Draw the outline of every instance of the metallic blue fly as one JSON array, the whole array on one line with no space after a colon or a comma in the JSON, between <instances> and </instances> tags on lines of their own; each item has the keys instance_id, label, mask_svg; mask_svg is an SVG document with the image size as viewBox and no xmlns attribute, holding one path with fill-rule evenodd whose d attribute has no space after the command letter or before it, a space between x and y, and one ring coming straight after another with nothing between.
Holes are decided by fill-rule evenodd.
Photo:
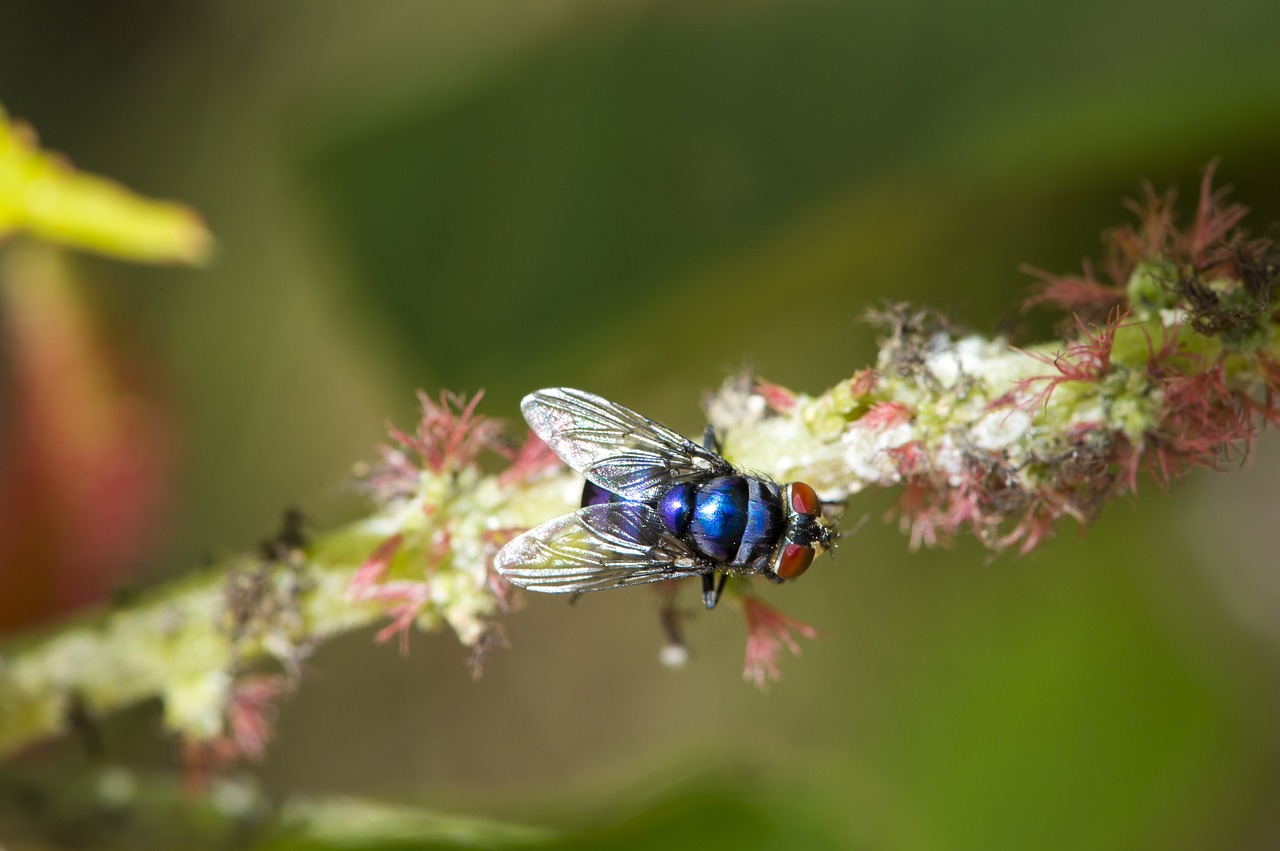
<instances>
[{"instance_id":1,"label":"metallic blue fly","mask_svg":"<svg viewBox=\"0 0 1280 851\"><path fill-rule=\"evenodd\" d=\"M581 510L545 522L510 541L496 556L496 570L515 585L542 592L577 593L700 575L706 608L715 607L728 575L761 574L775 583L796 578L807 569L816 554L831 547L835 533L822 514L822 505L812 487L800 481L783 485L736 469L718 454L709 429L705 448L625 407L585 391L555 387L527 395L520 406L530 426L568 465L586 476Z\"/></svg>"}]
</instances>

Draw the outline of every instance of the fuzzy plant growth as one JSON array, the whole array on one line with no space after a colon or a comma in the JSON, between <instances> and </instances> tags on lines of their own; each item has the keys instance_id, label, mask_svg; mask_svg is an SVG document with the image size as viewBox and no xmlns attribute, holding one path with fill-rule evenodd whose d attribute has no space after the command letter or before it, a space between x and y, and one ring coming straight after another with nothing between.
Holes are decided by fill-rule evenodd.
<instances>
[{"instance_id":1,"label":"fuzzy plant growth","mask_svg":"<svg viewBox=\"0 0 1280 851\"><path fill-rule=\"evenodd\" d=\"M1065 339L1023 349L1000 339L958 333L938 314L898 304L870 314L885 331L876 365L812 398L747 375L728 380L705 408L731 462L785 481L808 481L825 500L842 501L871 486L901 488L895 512L913 547L940 544L967 530L993 550L1029 552L1051 536L1064 518L1085 526L1116 496L1136 491L1143 471L1165 488L1197 465L1214 469L1246 453L1262 422L1280 423L1280 351L1274 301L1280 251L1269 239L1251 238L1238 227L1246 209L1224 202L1225 190L1212 188L1212 166L1205 173L1193 219L1185 229L1176 225L1173 193L1158 194L1148 185L1143 200L1131 205L1139 222L1108 232L1104 282L1089 267L1079 277L1036 273L1043 281L1029 302L1067 309L1071 315ZM370 479L376 498L395 514L386 542L360 574L358 590L392 605L394 631L426 613L449 620L468 644L487 634L477 617L511 605L511 593L488 567L496 547L529 524L507 514L506 506L538 504L534 522L576 508L580 485L533 435L501 476L477 478L472 460L483 449L509 454L487 420L467 427L474 400L457 420L444 416L450 406L424 400L425 415L418 436L401 435ZM777 655L783 647L796 651L795 635L814 637L813 629L772 610L744 587L737 588L749 631L746 677L760 685L777 676ZM427 599L445 575L455 582L459 568L492 594L488 610L474 602L435 609ZM441 474L452 465L467 470L471 479ZM431 575L422 583L410 575L424 563Z\"/></svg>"},{"instance_id":2,"label":"fuzzy plant growth","mask_svg":"<svg viewBox=\"0 0 1280 851\"><path fill-rule=\"evenodd\" d=\"M1264 422L1280 423L1280 353L1275 298L1280 249L1238 228L1245 211L1212 188L1209 168L1189 225L1175 222L1173 196L1150 190L1134 207L1138 223L1109 232L1103 278L1089 268L1080 276L1045 275L1031 302L1063 308L1070 317L1064 339L1028 348L956 330L933 312L893 305L872 314L883 331L877 363L813 397L749 376L732 378L708 400L706 411L730 462L784 481L808 481L825 500L842 501L871 486L899 489L895 513L912 547L937 545L968 531L993 550L1032 551L1066 519L1085 526L1116 496L1135 491L1144 472L1163 488L1196 467L1216 468L1245 453ZM294 522L261 550L106 613L0 652L0 753L60 730L74 706L97 712L157 694L165 700L167 721L189 742L190 762L199 767L262 752L271 701L295 686L308 651L329 635L379 621L379 639L407 642L411 629L449 627L474 653L475 666L504 641L498 619L524 601L491 567L497 550L519 532L578 507L583 482L530 433L518 447L496 421L479 413L480 398L422 395L422 419L411 432L393 428L379 458L356 472L373 505L366 519L307 540ZM748 631L745 678L761 686L777 677L780 654L818 633L761 600L755 584L736 579L727 597L740 605ZM657 584L670 662L683 658L674 588Z\"/></svg>"}]
</instances>

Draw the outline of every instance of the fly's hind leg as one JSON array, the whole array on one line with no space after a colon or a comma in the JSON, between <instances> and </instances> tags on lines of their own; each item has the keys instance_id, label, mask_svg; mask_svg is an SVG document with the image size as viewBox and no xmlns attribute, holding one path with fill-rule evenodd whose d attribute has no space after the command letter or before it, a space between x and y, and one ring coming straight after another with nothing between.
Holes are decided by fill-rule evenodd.
<instances>
[{"instance_id":1,"label":"fly's hind leg","mask_svg":"<svg viewBox=\"0 0 1280 851\"><path fill-rule=\"evenodd\" d=\"M707 610L711 610L715 608L723 592L728 577L728 573L720 573L717 583L715 573L704 573L702 577L702 585L704 605Z\"/></svg>"}]
</instances>

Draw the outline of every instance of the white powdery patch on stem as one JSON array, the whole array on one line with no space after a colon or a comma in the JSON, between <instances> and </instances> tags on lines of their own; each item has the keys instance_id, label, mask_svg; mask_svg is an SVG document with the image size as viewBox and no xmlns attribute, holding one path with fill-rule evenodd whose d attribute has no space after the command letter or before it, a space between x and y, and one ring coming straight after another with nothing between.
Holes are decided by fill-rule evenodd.
<instances>
[{"instance_id":1,"label":"white powdery patch on stem","mask_svg":"<svg viewBox=\"0 0 1280 851\"><path fill-rule=\"evenodd\" d=\"M892 485L902 481L903 462L894 452L918 440L920 457L916 463L958 487L968 475L967 456L974 451L1002 453L1015 462L1024 456L1033 434L1033 414L1011 404L992 407L994 401L1017 391L1018 384L1052 369L1041 360L1012 348L1002 338L988 339L974 335L955 340L941 332L930 337L921 372L901 377L884 378L874 395L884 403L905 405L907 421L881 425L870 416L852 422L842 437L845 464L853 485L850 494L869 484ZM882 350L878 367L892 374L892 355L887 348ZM874 424L863 425L870 417Z\"/></svg>"},{"instance_id":2,"label":"white powdery patch on stem","mask_svg":"<svg viewBox=\"0 0 1280 851\"><path fill-rule=\"evenodd\" d=\"M787 481L806 480L826 499L841 499L872 486L887 487L901 483L906 475L927 474L958 487L968 478L975 453L1001 457L1014 468L1034 456L1041 441L1053 441L1071 424L1101 420L1097 395L1058 392L1049 384L1063 381L1050 352L1038 354L1010 347L1004 339L970 335L957 340L940 331L919 342L919 358L904 368L901 349L888 344L880 350L875 381L859 391L846 382L815 398L796 394L789 410L771 410L765 397L741 380L732 380L707 402L707 416L725 441L726 455L736 464Z\"/></svg>"},{"instance_id":3,"label":"white powdery patch on stem","mask_svg":"<svg viewBox=\"0 0 1280 851\"><path fill-rule=\"evenodd\" d=\"M841 437L841 444L844 450L843 462L850 480L846 493L855 493L869 485L891 486L901 481L901 475L898 464L890 450L898 449L918 439L918 432L910 423L903 423L887 427L867 426L854 422Z\"/></svg>"},{"instance_id":4,"label":"white powdery patch on stem","mask_svg":"<svg viewBox=\"0 0 1280 851\"><path fill-rule=\"evenodd\" d=\"M1006 450L1011 449L1030 435L1032 418L1027 412L1017 409L1010 410L993 410L986 413L970 428L969 434L975 447L986 450Z\"/></svg>"}]
</instances>

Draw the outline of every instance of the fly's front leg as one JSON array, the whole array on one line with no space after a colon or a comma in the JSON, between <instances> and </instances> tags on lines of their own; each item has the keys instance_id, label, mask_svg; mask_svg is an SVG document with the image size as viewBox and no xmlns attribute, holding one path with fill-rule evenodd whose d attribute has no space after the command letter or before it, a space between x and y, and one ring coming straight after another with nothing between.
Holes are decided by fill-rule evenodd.
<instances>
[{"instance_id":1,"label":"fly's front leg","mask_svg":"<svg viewBox=\"0 0 1280 851\"><path fill-rule=\"evenodd\" d=\"M716 434L713 426L709 424L705 427L703 441L704 448L719 455L723 453L722 446Z\"/></svg>"}]
</instances>

